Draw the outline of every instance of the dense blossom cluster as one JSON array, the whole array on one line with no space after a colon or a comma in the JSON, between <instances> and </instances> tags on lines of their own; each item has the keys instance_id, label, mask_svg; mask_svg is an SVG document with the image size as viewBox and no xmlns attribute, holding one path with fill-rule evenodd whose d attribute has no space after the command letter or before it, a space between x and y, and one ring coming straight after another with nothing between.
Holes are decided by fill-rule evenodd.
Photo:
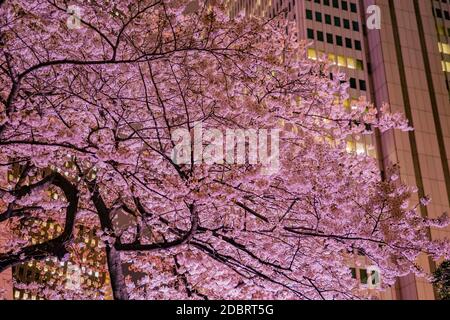
<instances>
[{"instance_id":1,"label":"dense blossom cluster","mask_svg":"<svg viewBox=\"0 0 450 320\"><path fill-rule=\"evenodd\" d=\"M0 244L0 270L30 260L55 256L62 259L71 247L74 225L81 224L97 228L105 250L115 299L235 298L350 299L361 295L347 263L356 252L362 253L382 270L384 286L392 284L396 277L412 272L420 273L414 263L419 254L426 253L435 258L449 255L448 243L429 241L427 228L446 225L446 220L432 221L422 218L414 205L407 203L415 189L401 184L395 172L382 182L376 161L368 156L347 153L344 143L349 136L359 137L375 130L411 130L402 115L389 113L387 105L378 109L363 100L354 103L350 109L343 107L348 95L344 75L325 62L310 61L305 58L305 45L286 30L292 27L279 16L269 21L256 18L228 17L221 1L148 0L70 1L81 8L79 29L68 28L66 0L10 0L0 5L0 220L7 240ZM171 139L173 130L182 128L192 131L195 122L201 122L205 129L280 129L280 171L263 176L260 165L198 164L177 164L169 157L175 142ZM65 228L51 240L36 245L10 232L28 218L53 219Z\"/></svg>"}]
</instances>

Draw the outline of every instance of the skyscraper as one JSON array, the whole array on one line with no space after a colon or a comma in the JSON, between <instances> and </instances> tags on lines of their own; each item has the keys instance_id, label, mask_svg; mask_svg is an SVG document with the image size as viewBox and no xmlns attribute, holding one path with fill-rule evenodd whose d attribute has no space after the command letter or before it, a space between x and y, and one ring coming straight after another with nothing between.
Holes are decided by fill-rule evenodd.
<instances>
[{"instance_id":1,"label":"skyscraper","mask_svg":"<svg viewBox=\"0 0 450 320\"><path fill-rule=\"evenodd\" d=\"M69 256L62 261L55 257L49 257L41 261L31 260L8 269L0 274L0 289L7 292L0 292L0 297L18 300L36 300L47 299L52 294L51 289L64 287L68 298L78 299L81 293L91 299L112 299L112 295L109 275L106 269L106 255L94 228L87 228L82 225L76 225L73 235L74 239L69 248ZM63 227L50 218L45 220L25 217L14 227L5 223L0 223L0 244L5 246L0 251L9 251L7 242L8 238L19 238L25 240L32 246L55 238L63 232ZM17 163L8 170L6 182L17 182L22 173L23 167ZM49 187L46 191L52 201L58 200L59 193ZM49 168L40 172L37 176L43 176L52 170L65 170L60 168ZM7 206L0 200L0 212L4 212ZM68 160L63 168L68 168L73 164ZM26 183L32 183L35 177L28 177ZM33 284L33 289L27 286ZM59 295L56 298L66 298Z\"/></svg>"},{"instance_id":2,"label":"skyscraper","mask_svg":"<svg viewBox=\"0 0 450 320\"><path fill-rule=\"evenodd\" d=\"M309 39L312 44L307 50L308 58L316 60L325 57L344 71L348 76L350 98L356 99L363 95L379 107L384 103L389 103L391 111L404 113L415 130L410 132L390 132L376 135L363 141L348 141L348 150L376 155L383 173L393 164L399 164L402 182L419 187L418 196L411 200L417 203L420 198L430 197L432 201L428 207L421 207L421 215L434 218L449 210L450 196L450 93L449 89L450 79L450 0L418 1L414 0L238 0L228 2L230 16L242 11L247 15L271 17L284 10L283 15L296 22L299 39ZM436 294L431 285L423 279L411 275L398 280L396 285L381 296L385 299L436 299ZM443 230L432 229L429 233L432 239L450 238L450 228ZM417 263L427 272L433 271L436 265L424 255ZM364 282L367 276L366 271L353 269L354 276Z\"/></svg>"},{"instance_id":3,"label":"skyscraper","mask_svg":"<svg viewBox=\"0 0 450 320\"><path fill-rule=\"evenodd\" d=\"M75 238L70 250L70 257L65 261L61 261L54 257L50 257L42 261L36 261L32 260L26 263L20 264L12 268L12 276L14 280L12 293L15 300L40 300L48 298L42 294L43 289L51 289L58 286L66 289L65 291L71 299L79 299L81 295L94 299L103 299L108 300L112 299L109 274L106 270L106 256L104 250L99 247L99 240L94 229L89 229L81 225L76 227L75 234ZM41 242L53 238L56 233L63 231L60 226L50 221L26 221L25 223L29 225L34 224L40 227L40 232L35 234L31 234L31 240L33 244ZM26 286L30 284L34 284L42 287L32 290Z\"/></svg>"},{"instance_id":4,"label":"skyscraper","mask_svg":"<svg viewBox=\"0 0 450 320\"><path fill-rule=\"evenodd\" d=\"M10 267L2 272L0 272L0 299L8 299L8 300L12 299L13 293L12 271ZM5 222L0 222L0 252L4 252L7 251L7 247L8 239L10 239L10 231L8 227ZM8 206L6 204L1 197L0 200L0 212L4 212Z\"/></svg>"},{"instance_id":5,"label":"skyscraper","mask_svg":"<svg viewBox=\"0 0 450 320\"><path fill-rule=\"evenodd\" d=\"M367 33L368 54L370 58L372 72L371 77L374 101L377 105L387 100L392 110L404 112L415 130L408 133L390 132L382 136L380 155L384 165L397 162L400 164L402 180L407 183L417 185L419 189L418 195L422 198L428 195L432 200L430 206L421 208L422 215L434 218L449 210L450 194L450 173L449 169L450 147L450 114L449 91L450 53L448 39L450 20L450 4L446 1L419 1L415 0L401 1L385 0L381 1L364 1L365 6L376 4L381 10L381 29ZM399 280L397 297L407 299L432 299L436 296L431 286L423 280L411 276ZM430 237L434 239L450 238L450 228L446 230L430 230ZM433 271L435 267L434 263L423 256L418 263L427 271Z\"/></svg>"},{"instance_id":6,"label":"skyscraper","mask_svg":"<svg viewBox=\"0 0 450 320\"><path fill-rule=\"evenodd\" d=\"M12 275L11 268L8 269L2 272L0 272L0 299L8 299L8 300L12 299L13 294ZM6 243L5 239L7 234L2 232L7 229L3 227L0 223L0 243ZM1 204L0 202L0 206L1 208Z\"/></svg>"}]
</instances>

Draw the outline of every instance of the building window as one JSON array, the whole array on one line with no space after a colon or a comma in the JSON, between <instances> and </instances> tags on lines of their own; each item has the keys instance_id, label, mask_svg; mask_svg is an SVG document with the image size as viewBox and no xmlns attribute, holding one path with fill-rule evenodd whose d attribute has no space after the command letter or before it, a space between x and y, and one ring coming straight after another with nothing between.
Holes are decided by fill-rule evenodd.
<instances>
[{"instance_id":1,"label":"building window","mask_svg":"<svg viewBox=\"0 0 450 320\"><path fill-rule=\"evenodd\" d=\"M317 60L317 55L315 50L311 48L310 47L307 51L307 55L309 59L316 60Z\"/></svg>"},{"instance_id":2,"label":"building window","mask_svg":"<svg viewBox=\"0 0 450 320\"><path fill-rule=\"evenodd\" d=\"M345 29L350 29L350 21L348 19L344 19L343 21L343 25Z\"/></svg>"},{"instance_id":3,"label":"building window","mask_svg":"<svg viewBox=\"0 0 450 320\"><path fill-rule=\"evenodd\" d=\"M333 39L333 35L329 33L326 34L327 42L327 43L332 44L334 43Z\"/></svg>"},{"instance_id":4,"label":"building window","mask_svg":"<svg viewBox=\"0 0 450 320\"><path fill-rule=\"evenodd\" d=\"M341 25L340 18L338 17L334 17L334 24L336 27L340 27Z\"/></svg>"},{"instance_id":5,"label":"building window","mask_svg":"<svg viewBox=\"0 0 450 320\"><path fill-rule=\"evenodd\" d=\"M338 66L342 67L346 67L347 65L346 57L342 56L339 55L338 58Z\"/></svg>"},{"instance_id":6,"label":"building window","mask_svg":"<svg viewBox=\"0 0 450 320\"><path fill-rule=\"evenodd\" d=\"M346 47L351 49L352 47L352 40L349 38L345 38Z\"/></svg>"},{"instance_id":7,"label":"building window","mask_svg":"<svg viewBox=\"0 0 450 320\"><path fill-rule=\"evenodd\" d=\"M450 44L439 42L438 44L439 52L442 53L449 55L450 55Z\"/></svg>"},{"instance_id":8,"label":"building window","mask_svg":"<svg viewBox=\"0 0 450 320\"><path fill-rule=\"evenodd\" d=\"M342 4L342 8L344 11L348 11L348 2L346 1L342 1L341 6Z\"/></svg>"},{"instance_id":9,"label":"building window","mask_svg":"<svg viewBox=\"0 0 450 320\"><path fill-rule=\"evenodd\" d=\"M360 269L360 283L363 284L367 284L368 279L367 270L365 269Z\"/></svg>"},{"instance_id":10,"label":"building window","mask_svg":"<svg viewBox=\"0 0 450 320\"><path fill-rule=\"evenodd\" d=\"M362 49L361 41L357 40L355 40L355 49L359 51L363 50Z\"/></svg>"},{"instance_id":11,"label":"building window","mask_svg":"<svg viewBox=\"0 0 450 320\"><path fill-rule=\"evenodd\" d=\"M322 31L317 31L317 40L320 41L324 41L324 35Z\"/></svg>"},{"instance_id":12,"label":"building window","mask_svg":"<svg viewBox=\"0 0 450 320\"><path fill-rule=\"evenodd\" d=\"M357 59L356 62L356 69L360 70L364 70L364 65L362 60Z\"/></svg>"},{"instance_id":13,"label":"building window","mask_svg":"<svg viewBox=\"0 0 450 320\"><path fill-rule=\"evenodd\" d=\"M322 22L322 13L318 12L315 12L315 20L318 22Z\"/></svg>"},{"instance_id":14,"label":"building window","mask_svg":"<svg viewBox=\"0 0 450 320\"><path fill-rule=\"evenodd\" d=\"M361 92L362 91L366 91L366 81L364 80L359 80L359 84Z\"/></svg>"},{"instance_id":15,"label":"building window","mask_svg":"<svg viewBox=\"0 0 450 320\"><path fill-rule=\"evenodd\" d=\"M356 60L354 58L348 57L347 60L347 67L350 69L356 69Z\"/></svg>"},{"instance_id":16,"label":"building window","mask_svg":"<svg viewBox=\"0 0 450 320\"><path fill-rule=\"evenodd\" d=\"M307 35L308 39L314 39L314 30L310 29L307 29Z\"/></svg>"}]
</instances>

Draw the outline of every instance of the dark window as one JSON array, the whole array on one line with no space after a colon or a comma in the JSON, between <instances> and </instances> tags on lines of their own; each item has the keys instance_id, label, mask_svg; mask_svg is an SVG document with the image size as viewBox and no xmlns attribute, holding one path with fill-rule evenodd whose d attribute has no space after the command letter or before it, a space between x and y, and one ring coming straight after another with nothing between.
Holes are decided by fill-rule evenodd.
<instances>
[{"instance_id":1,"label":"dark window","mask_svg":"<svg viewBox=\"0 0 450 320\"><path fill-rule=\"evenodd\" d=\"M314 30L310 29L307 29L307 35L308 39L314 39Z\"/></svg>"},{"instance_id":2,"label":"dark window","mask_svg":"<svg viewBox=\"0 0 450 320\"><path fill-rule=\"evenodd\" d=\"M364 80L359 80L359 84L361 92L362 91L366 91L366 81Z\"/></svg>"},{"instance_id":3,"label":"dark window","mask_svg":"<svg viewBox=\"0 0 450 320\"><path fill-rule=\"evenodd\" d=\"M360 269L360 283L363 284L367 284L368 279L367 270L365 269Z\"/></svg>"},{"instance_id":4,"label":"dark window","mask_svg":"<svg viewBox=\"0 0 450 320\"><path fill-rule=\"evenodd\" d=\"M333 44L334 40L333 42L333 35L329 33L326 34L327 42L327 43L332 44Z\"/></svg>"},{"instance_id":5,"label":"dark window","mask_svg":"<svg viewBox=\"0 0 450 320\"><path fill-rule=\"evenodd\" d=\"M350 21L348 19L344 19L343 22L344 28L346 29L350 29Z\"/></svg>"},{"instance_id":6,"label":"dark window","mask_svg":"<svg viewBox=\"0 0 450 320\"><path fill-rule=\"evenodd\" d=\"M324 41L324 35L322 31L317 31L317 40L322 41Z\"/></svg>"},{"instance_id":7,"label":"dark window","mask_svg":"<svg viewBox=\"0 0 450 320\"><path fill-rule=\"evenodd\" d=\"M363 50L362 49L361 41L357 40L355 40L355 49L359 51Z\"/></svg>"},{"instance_id":8,"label":"dark window","mask_svg":"<svg viewBox=\"0 0 450 320\"><path fill-rule=\"evenodd\" d=\"M311 10L307 9L306 10L306 18L310 20L314 19L313 18L313 14Z\"/></svg>"},{"instance_id":9,"label":"dark window","mask_svg":"<svg viewBox=\"0 0 450 320\"><path fill-rule=\"evenodd\" d=\"M336 44L339 46L343 46L343 38L340 36L336 36Z\"/></svg>"},{"instance_id":10,"label":"dark window","mask_svg":"<svg viewBox=\"0 0 450 320\"><path fill-rule=\"evenodd\" d=\"M315 20L318 22L322 22L322 14L319 12L315 12Z\"/></svg>"},{"instance_id":11,"label":"dark window","mask_svg":"<svg viewBox=\"0 0 450 320\"><path fill-rule=\"evenodd\" d=\"M334 17L334 24L336 27L340 27L341 25L340 18L338 17Z\"/></svg>"},{"instance_id":12,"label":"dark window","mask_svg":"<svg viewBox=\"0 0 450 320\"><path fill-rule=\"evenodd\" d=\"M352 40L349 38L345 38L346 47L351 49L352 47Z\"/></svg>"}]
</instances>

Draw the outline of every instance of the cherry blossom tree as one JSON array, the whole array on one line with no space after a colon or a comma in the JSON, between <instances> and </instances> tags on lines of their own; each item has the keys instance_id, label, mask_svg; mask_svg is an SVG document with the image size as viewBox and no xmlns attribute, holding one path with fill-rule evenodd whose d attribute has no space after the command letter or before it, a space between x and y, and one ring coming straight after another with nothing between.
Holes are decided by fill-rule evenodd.
<instances>
[{"instance_id":1,"label":"cherry blossom tree","mask_svg":"<svg viewBox=\"0 0 450 320\"><path fill-rule=\"evenodd\" d=\"M0 6L0 222L8 237L0 246L0 270L29 261L55 257L64 261L74 246L74 229L78 224L96 228L105 253L115 299L350 299L365 296L351 276L349 264L361 253L383 273L383 287L393 284L397 277L413 272L424 275L414 262L421 253L436 259L449 256L449 243L433 241L428 238L428 228L445 226L447 219L430 220L419 215L416 205L408 201L416 190L401 183L394 168L382 179L375 158L346 152L346 138L371 134L373 130L411 130L402 115L389 113L387 105L377 108L362 99L346 109L344 101L348 98L346 76L326 61L312 61L305 58L306 44L296 39L290 25L280 16L268 20L252 17L229 17L221 1L147 0L74 1L54 0L6 0ZM280 168L266 175L260 163L229 164L224 161L210 164L198 161L180 165L171 155L177 143L173 134L180 129L193 133L198 122L206 129L280 129L279 146ZM64 229L48 241L32 244L26 234L13 232L23 220L57 221ZM207 139L201 143L205 150L215 141ZM83 292L71 296L79 299Z\"/></svg>"}]
</instances>

